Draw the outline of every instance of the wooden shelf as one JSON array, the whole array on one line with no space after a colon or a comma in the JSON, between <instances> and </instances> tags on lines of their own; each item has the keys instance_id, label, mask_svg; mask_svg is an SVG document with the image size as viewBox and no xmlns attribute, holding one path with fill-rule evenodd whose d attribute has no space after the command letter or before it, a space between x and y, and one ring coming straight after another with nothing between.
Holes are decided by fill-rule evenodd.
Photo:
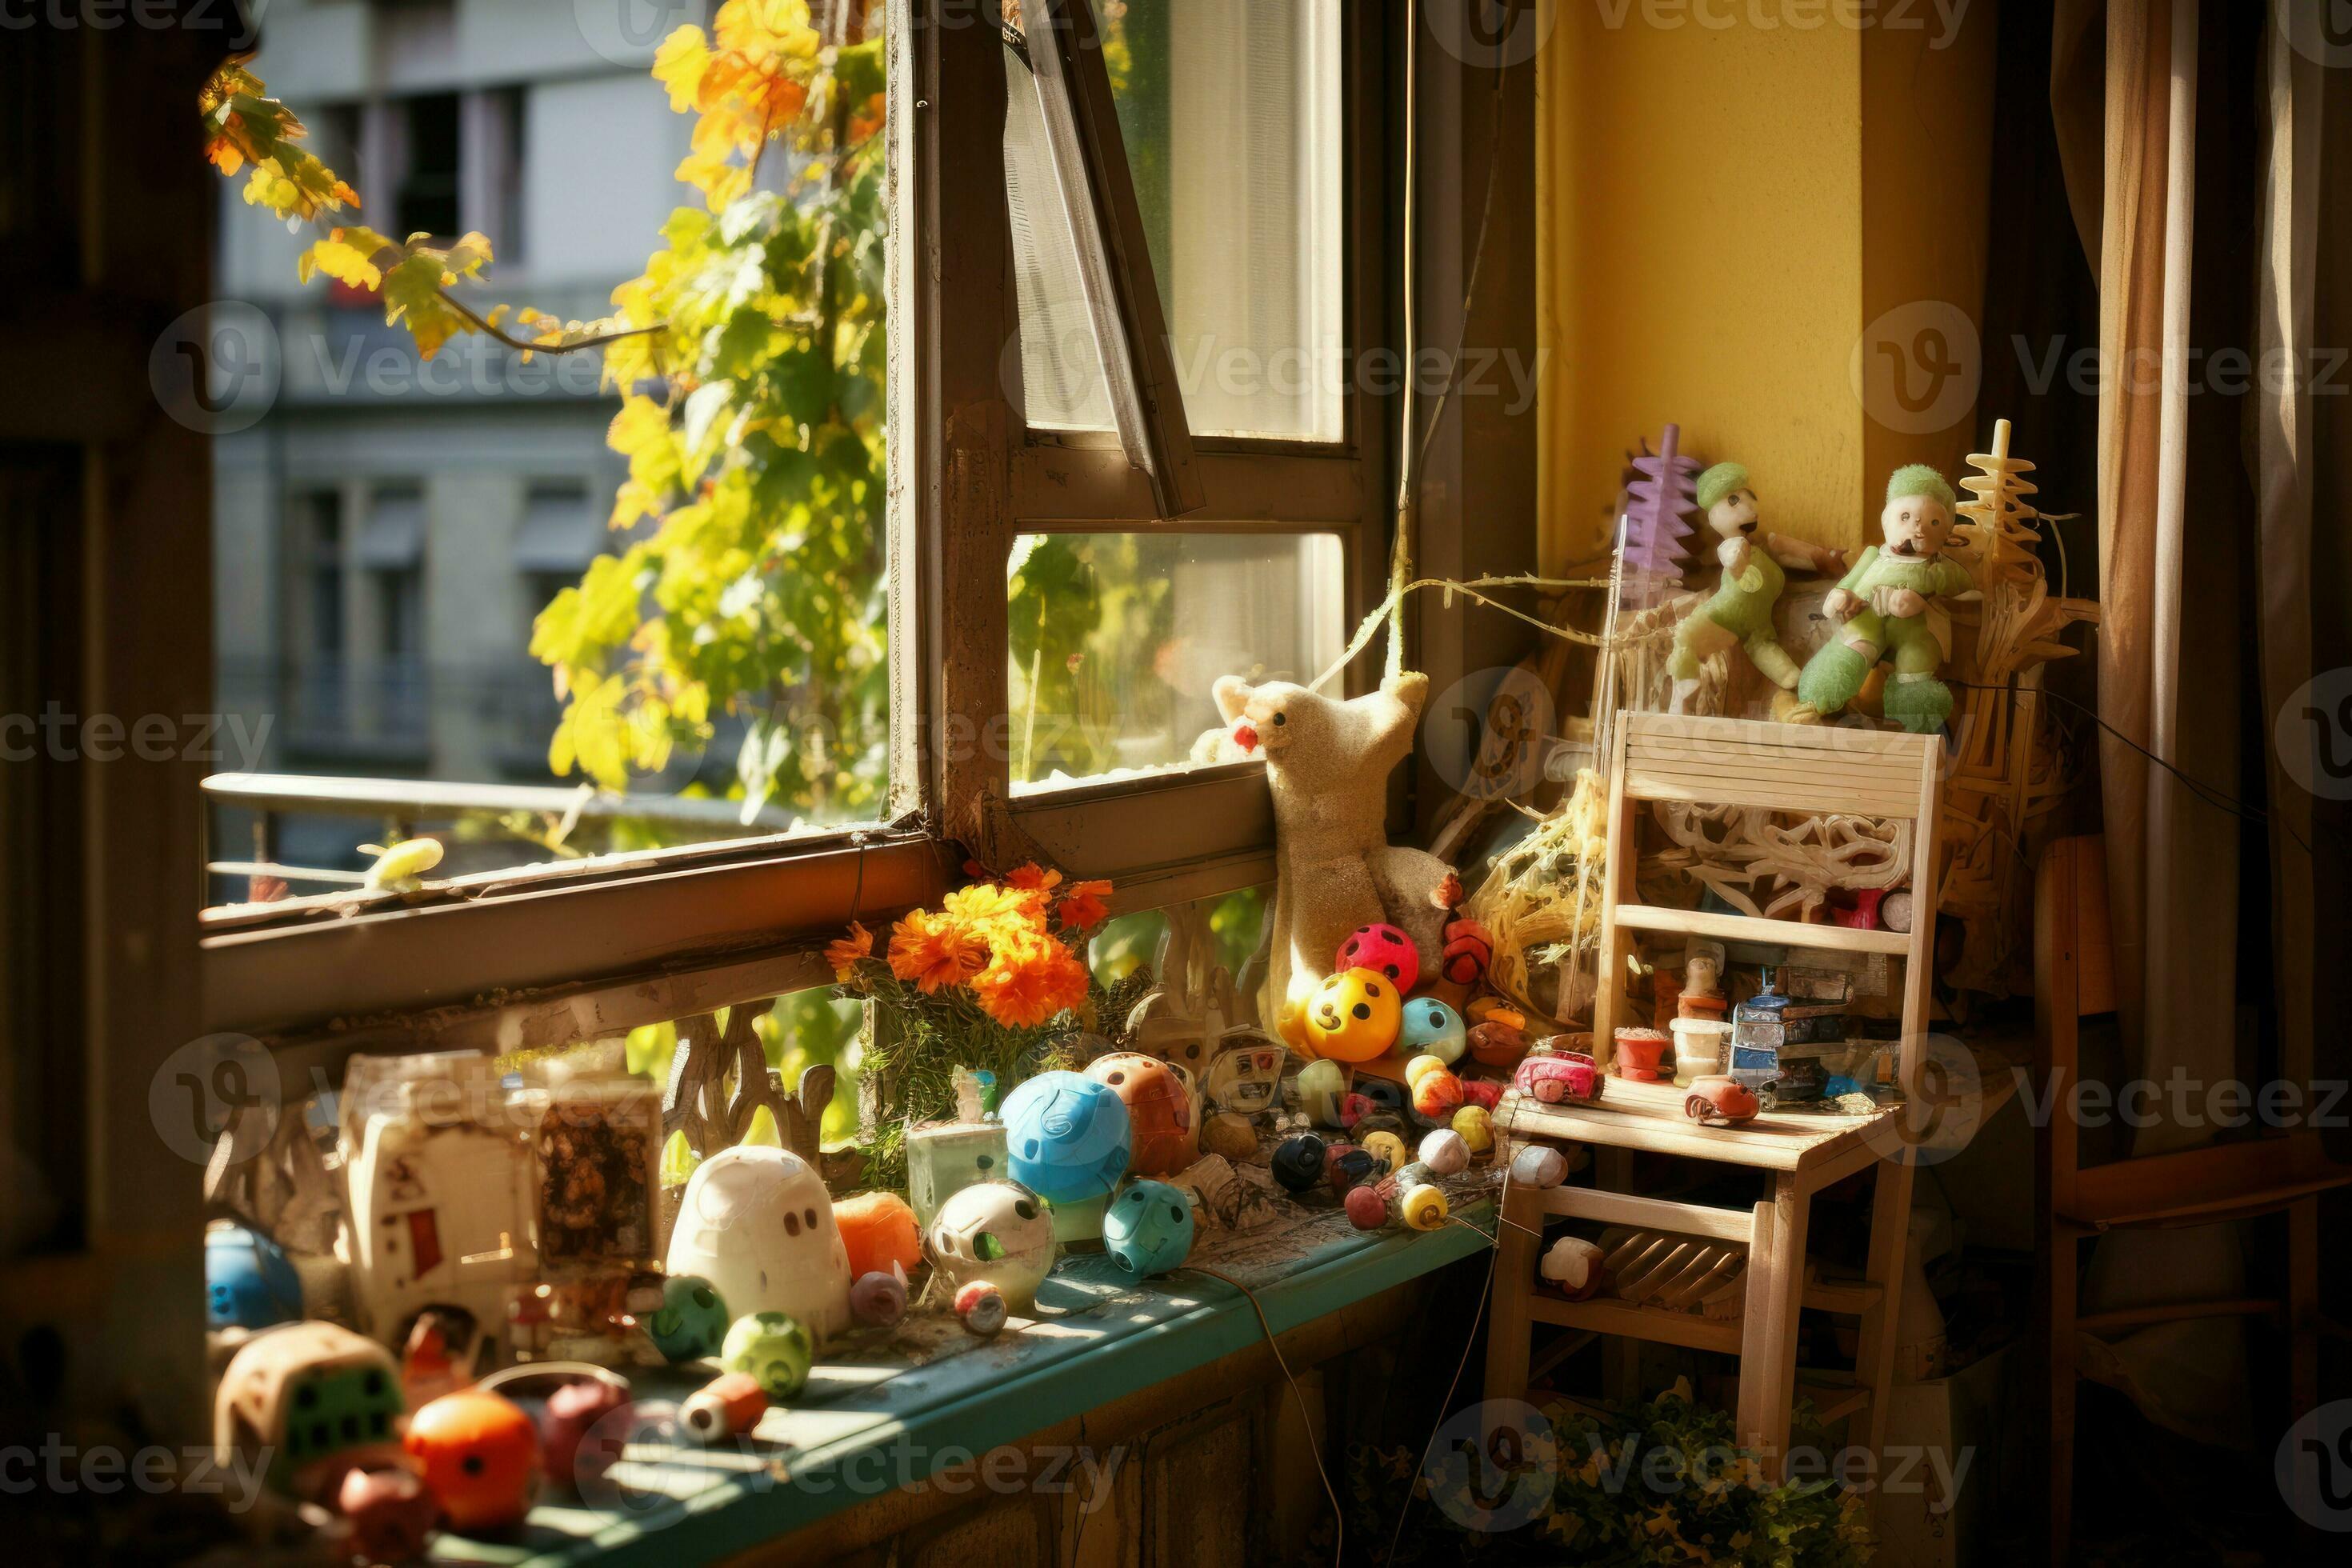
<instances>
[{"instance_id":1,"label":"wooden shelf","mask_svg":"<svg viewBox=\"0 0 2352 1568\"><path fill-rule=\"evenodd\" d=\"M1528 1315L1537 1321L1566 1327L1734 1355L1740 1352L1741 1322L1738 1319L1714 1320L1696 1313L1664 1311L1603 1297L1574 1303L1539 1291L1528 1297Z\"/></svg>"},{"instance_id":2,"label":"wooden shelf","mask_svg":"<svg viewBox=\"0 0 2352 1568\"><path fill-rule=\"evenodd\" d=\"M1828 951L1904 955L1908 952L1913 939L1906 932L1861 929L1627 903L1617 905L1614 917L1619 926L1632 930Z\"/></svg>"}]
</instances>

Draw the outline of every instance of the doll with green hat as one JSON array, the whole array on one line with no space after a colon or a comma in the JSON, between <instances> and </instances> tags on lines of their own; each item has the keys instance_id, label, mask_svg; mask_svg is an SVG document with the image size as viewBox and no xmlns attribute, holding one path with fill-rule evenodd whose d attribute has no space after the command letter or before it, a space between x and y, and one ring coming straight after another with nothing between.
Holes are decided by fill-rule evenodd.
<instances>
[{"instance_id":1,"label":"doll with green hat","mask_svg":"<svg viewBox=\"0 0 2352 1568\"><path fill-rule=\"evenodd\" d=\"M1936 676L1945 654L1926 613L1935 598L1976 598L1975 581L1964 568L1941 557L1954 523L1955 491L1942 475L1928 465L1914 464L1897 469L1890 478L1880 522L1885 544L1865 547L1855 566L1824 599L1823 612L1842 627L1808 660L1798 686L1798 696L1824 718L1838 714L1857 697L1873 668L1885 658L1894 664L1884 699L1885 714L1916 734L1939 730L1954 706L1951 692Z\"/></svg>"},{"instance_id":2,"label":"doll with green hat","mask_svg":"<svg viewBox=\"0 0 2352 1568\"><path fill-rule=\"evenodd\" d=\"M1844 569L1843 552L1772 532L1759 532L1758 499L1744 465L1723 461L1706 469L1696 480L1696 500L1720 541L1717 552L1723 571L1717 591L1678 623L1666 670L1673 681L1672 711L1683 712L1698 686L1702 661L1735 647L1742 648L1755 667L1786 693L1799 685L1799 668L1778 640L1772 612L1787 583L1783 567L1827 573ZM1783 709L1785 699L1775 701L1775 713L1797 722L1812 719L1810 710Z\"/></svg>"}]
</instances>

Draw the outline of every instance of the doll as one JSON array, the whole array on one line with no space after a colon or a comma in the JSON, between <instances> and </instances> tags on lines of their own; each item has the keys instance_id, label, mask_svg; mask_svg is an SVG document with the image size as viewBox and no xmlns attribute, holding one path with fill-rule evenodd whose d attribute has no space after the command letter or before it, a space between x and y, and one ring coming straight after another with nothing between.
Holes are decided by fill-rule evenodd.
<instances>
[{"instance_id":1,"label":"doll","mask_svg":"<svg viewBox=\"0 0 2352 1568\"><path fill-rule=\"evenodd\" d=\"M1916 734L1939 730L1954 705L1950 689L1935 678L1944 653L1926 614L1934 598L1978 598L1974 581L1965 569L1940 555L1953 526L1954 490L1941 474L1927 465L1913 463L1892 474L1880 522L1885 543L1865 548L1855 566L1824 599L1823 613L1843 627L1809 659L1797 688L1800 698L1824 718L1837 714L1854 700L1881 658L1891 658L1895 668L1883 699L1885 714Z\"/></svg>"},{"instance_id":2,"label":"doll","mask_svg":"<svg viewBox=\"0 0 2352 1568\"><path fill-rule=\"evenodd\" d=\"M1772 613L1786 583L1783 567L1826 573L1845 568L1844 553L1772 532L1759 533L1758 500L1743 465L1727 462L1713 465L1697 478L1696 495L1709 526L1721 539L1717 553L1724 570L1715 594L1678 623L1667 670L1674 682L1670 710L1682 714L1698 686L1702 660L1738 645L1757 668L1786 693L1799 685L1799 668L1777 639ZM1812 720L1813 712L1776 698L1775 715L1799 723Z\"/></svg>"}]
</instances>

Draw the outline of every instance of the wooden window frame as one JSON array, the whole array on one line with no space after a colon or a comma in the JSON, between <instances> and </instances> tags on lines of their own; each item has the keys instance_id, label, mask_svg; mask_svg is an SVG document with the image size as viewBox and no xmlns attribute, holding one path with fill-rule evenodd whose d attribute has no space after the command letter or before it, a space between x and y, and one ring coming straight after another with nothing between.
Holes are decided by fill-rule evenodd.
<instances>
[{"instance_id":1,"label":"wooden window frame","mask_svg":"<svg viewBox=\"0 0 2352 1568\"><path fill-rule=\"evenodd\" d=\"M419 894L304 900L300 910L215 911L202 922L205 1027L254 1036L279 1052L289 1093L335 1073L352 1052L476 1045L501 1051L593 1037L831 981L820 951L853 917L873 926L958 884L967 855L1000 868L1034 858L1116 882L1118 910L1154 909L1272 881L1275 826L1262 763L1199 768L1013 796L1006 746L981 743L1008 711L1004 572L1017 533L1150 531L1338 534L1347 564L1349 625L1378 599L1384 575L1393 399L1349 384L1337 442L1190 438L1184 427L1154 291L1129 363L1146 383L1147 462L1138 467L1129 435L1027 431L1002 383L1002 351L1018 325L1001 132L1007 89L1001 34L965 0L889 0L889 15L892 278L890 544L892 781L888 825L772 837L459 878ZM1351 355L1390 340L1388 136L1376 113L1390 51L1388 6L1343 5L1344 336ZM1095 159L1119 148L1098 58L1061 74ZM1135 298L1139 227L1103 263ZM1164 521L1196 498L1202 521Z\"/></svg>"}]
</instances>

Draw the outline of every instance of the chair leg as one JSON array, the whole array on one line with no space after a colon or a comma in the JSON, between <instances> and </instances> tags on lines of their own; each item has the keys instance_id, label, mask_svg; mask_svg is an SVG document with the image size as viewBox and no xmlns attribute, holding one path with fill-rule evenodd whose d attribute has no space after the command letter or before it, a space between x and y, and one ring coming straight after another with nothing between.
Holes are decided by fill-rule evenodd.
<instances>
[{"instance_id":1,"label":"chair leg","mask_svg":"<svg viewBox=\"0 0 2352 1568\"><path fill-rule=\"evenodd\" d=\"M1754 1205L1748 1262L1744 1278L1744 1297L1735 1432L1739 1444L1761 1455L1767 1421L1764 1413L1769 1380L1764 1371L1769 1340L1775 1258L1776 1208L1770 1197Z\"/></svg>"},{"instance_id":2,"label":"chair leg","mask_svg":"<svg viewBox=\"0 0 2352 1568\"><path fill-rule=\"evenodd\" d=\"M2050 1562L2063 1563L2070 1548L2075 1441L2078 1367L2074 1345L2078 1303L2079 1233L2053 1223L2046 1258L2048 1305L2042 1329L2046 1340L2049 1449L2045 1465Z\"/></svg>"},{"instance_id":3,"label":"chair leg","mask_svg":"<svg viewBox=\"0 0 2352 1568\"><path fill-rule=\"evenodd\" d=\"M1906 1277L1908 1224L1911 1212L1915 1170L1908 1162L1882 1160L1876 1167L1864 1278L1880 1290L1875 1303L1863 1314L1858 1330L1854 1374L1857 1384L1869 1392L1865 1440L1874 1463L1884 1454L1903 1289ZM1874 1511L1877 1500L1874 1489L1870 1500Z\"/></svg>"},{"instance_id":4,"label":"chair leg","mask_svg":"<svg viewBox=\"0 0 2352 1568\"><path fill-rule=\"evenodd\" d=\"M1769 1480L1780 1481L1785 1473L1795 1382L1798 1329L1804 1283L1810 1199L1793 1173L1780 1173L1774 1179L1770 1244L1765 1251L1768 1272L1761 1293L1765 1320L1743 1334L1742 1405L1754 1412L1757 1449ZM1751 1247L1748 1310L1752 1313L1758 1307L1757 1255ZM1758 1342L1751 1351L1747 1342L1752 1335Z\"/></svg>"},{"instance_id":5,"label":"chair leg","mask_svg":"<svg viewBox=\"0 0 2352 1568\"><path fill-rule=\"evenodd\" d=\"M1498 1226L1490 1313L1485 1388L1487 1399L1524 1399L1528 1388L1531 1327L1528 1299L1536 1285L1538 1237L1518 1226L1539 1231L1543 1212L1532 1191L1517 1188L1508 1193L1501 1216L1507 1222Z\"/></svg>"}]
</instances>

